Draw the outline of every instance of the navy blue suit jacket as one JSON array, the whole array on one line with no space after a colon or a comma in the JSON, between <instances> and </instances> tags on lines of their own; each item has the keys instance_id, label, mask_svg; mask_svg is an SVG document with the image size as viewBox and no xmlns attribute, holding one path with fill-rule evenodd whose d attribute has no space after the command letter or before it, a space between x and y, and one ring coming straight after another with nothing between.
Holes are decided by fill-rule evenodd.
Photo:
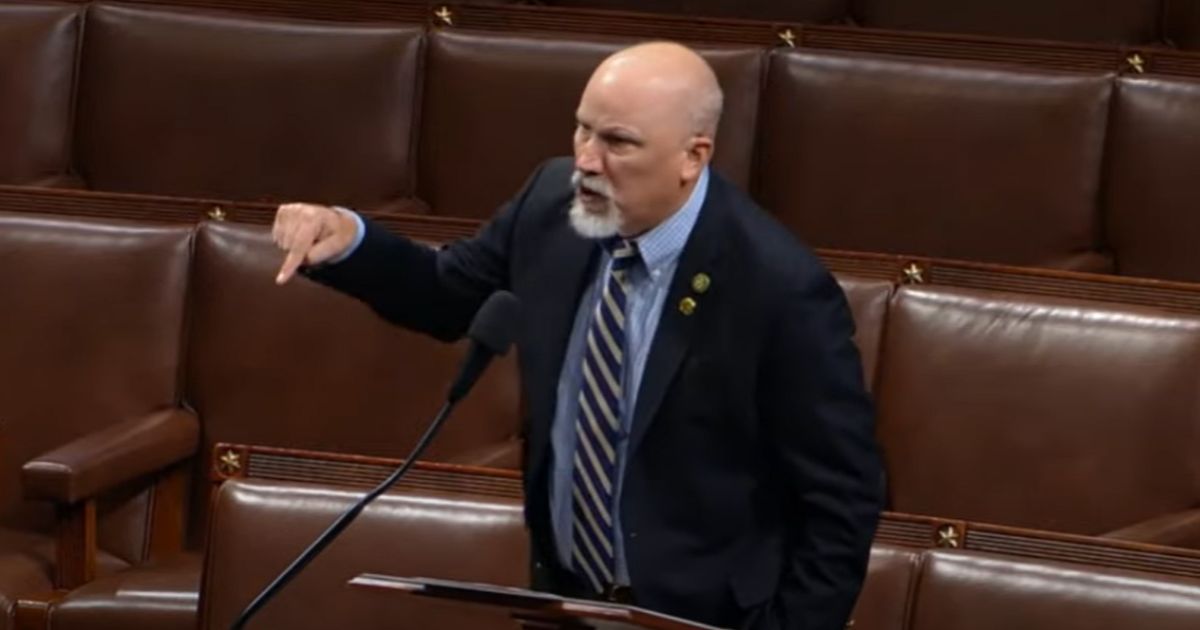
<instances>
[{"instance_id":1,"label":"navy blue suit jacket","mask_svg":"<svg viewBox=\"0 0 1200 630\"><path fill-rule=\"evenodd\" d=\"M841 630L859 593L882 499L882 473L873 432L873 407L865 389L848 306L838 284L810 251L736 188L714 173L705 203L681 257L652 346L635 409L621 510L632 589L639 605L716 625L811 630ZM520 298L524 310L518 340L525 414L526 515L534 552L534 586L560 590L566 573L557 561L548 508L550 431L561 364L578 300L594 272L600 245L576 236L568 222L571 161L557 158L542 165L518 195L477 236L435 252L369 224L362 244L346 261L305 271L308 276L362 299L388 320L448 341L461 338L479 306L493 290L508 289ZM703 294L692 289L692 278L700 272L712 278ZM698 305L690 316L677 307L688 296Z\"/></svg>"}]
</instances>

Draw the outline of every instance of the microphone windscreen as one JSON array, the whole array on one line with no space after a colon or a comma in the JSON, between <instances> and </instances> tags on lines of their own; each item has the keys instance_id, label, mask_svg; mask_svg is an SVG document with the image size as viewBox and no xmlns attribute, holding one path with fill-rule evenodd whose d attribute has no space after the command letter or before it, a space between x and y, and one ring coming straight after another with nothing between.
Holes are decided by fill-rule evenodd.
<instances>
[{"instance_id":1,"label":"microphone windscreen","mask_svg":"<svg viewBox=\"0 0 1200 630\"><path fill-rule=\"evenodd\" d=\"M506 291L495 291L485 302L476 314L467 333L469 338L495 355L502 355L506 353L516 337L520 313L520 302L513 293Z\"/></svg>"}]
</instances>

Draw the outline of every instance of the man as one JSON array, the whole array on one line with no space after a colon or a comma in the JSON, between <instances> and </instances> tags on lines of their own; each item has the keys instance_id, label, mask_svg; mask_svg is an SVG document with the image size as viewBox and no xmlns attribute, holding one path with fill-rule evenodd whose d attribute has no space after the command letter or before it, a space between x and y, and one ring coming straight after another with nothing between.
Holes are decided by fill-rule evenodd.
<instances>
[{"instance_id":1,"label":"man","mask_svg":"<svg viewBox=\"0 0 1200 630\"><path fill-rule=\"evenodd\" d=\"M526 414L526 518L532 539L534 587L570 595L622 601L719 626L769 629L838 630L844 626L860 588L881 501L881 470L873 437L873 410L863 385L850 315L841 289L813 255L739 191L708 169L723 97L714 75L702 58L680 45L653 42L621 51L604 61L591 77L578 106L574 164L562 158L543 164L512 202L473 238L436 251L389 234L345 210L302 204L281 206L273 231L277 244L288 252L276 282L287 282L297 270L366 302L388 320L449 341L462 336L479 305L496 289L512 290L524 305L518 341Z\"/></svg>"}]
</instances>

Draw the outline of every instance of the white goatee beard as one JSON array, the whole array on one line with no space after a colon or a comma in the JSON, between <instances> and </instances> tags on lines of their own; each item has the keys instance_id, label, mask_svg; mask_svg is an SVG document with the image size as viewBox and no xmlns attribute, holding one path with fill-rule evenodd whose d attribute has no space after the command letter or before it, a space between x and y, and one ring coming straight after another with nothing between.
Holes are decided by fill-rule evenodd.
<instances>
[{"instance_id":1,"label":"white goatee beard","mask_svg":"<svg viewBox=\"0 0 1200 630\"><path fill-rule=\"evenodd\" d=\"M617 235L621 226L621 217L611 201L607 202L607 207L604 213L596 214L585 209L581 201L576 197L573 201L569 213L570 224L576 233L586 239L606 239Z\"/></svg>"},{"instance_id":2,"label":"white goatee beard","mask_svg":"<svg viewBox=\"0 0 1200 630\"><path fill-rule=\"evenodd\" d=\"M580 171L576 170L572 173L571 184L577 191L569 211L570 224L576 233L587 239L606 239L618 235L622 222L621 214L611 199L611 189L607 181L595 176L585 177ZM597 190L606 196L604 212L598 213L589 212L584 206L580 196L581 185L587 185L590 189Z\"/></svg>"}]
</instances>

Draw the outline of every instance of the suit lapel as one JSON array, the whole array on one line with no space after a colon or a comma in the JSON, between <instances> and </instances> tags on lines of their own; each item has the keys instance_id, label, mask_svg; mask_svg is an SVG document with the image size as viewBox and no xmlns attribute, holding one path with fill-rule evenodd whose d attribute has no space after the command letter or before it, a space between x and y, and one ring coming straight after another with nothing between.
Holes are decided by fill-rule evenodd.
<instances>
[{"instance_id":1,"label":"suit lapel","mask_svg":"<svg viewBox=\"0 0 1200 630\"><path fill-rule=\"evenodd\" d=\"M662 308L661 318L654 336L636 400L627 457L632 457L657 414L664 397L689 348L701 330L701 323L705 320L703 300L698 298L692 288L693 278L699 273L711 274L714 262L718 256L721 243L721 227L726 209L721 199L721 184L715 175L711 180L705 202L684 248ZM692 298L696 303L694 312L685 315L680 303L686 298Z\"/></svg>"}]
</instances>

